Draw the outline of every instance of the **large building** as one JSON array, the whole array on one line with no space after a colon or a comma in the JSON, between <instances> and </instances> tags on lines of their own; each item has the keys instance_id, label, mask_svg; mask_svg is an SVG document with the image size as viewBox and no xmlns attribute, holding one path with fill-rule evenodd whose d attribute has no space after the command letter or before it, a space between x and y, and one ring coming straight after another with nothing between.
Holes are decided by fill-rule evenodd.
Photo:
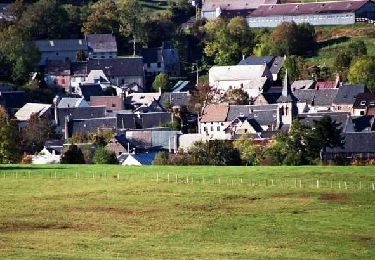
<instances>
[{"instance_id":1,"label":"large building","mask_svg":"<svg viewBox=\"0 0 375 260\"><path fill-rule=\"evenodd\" d=\"M353 24L358 21L367 21L375 19L375 3L367 0L354 0L350 1L325 2L307 3L270 4L261 5L246 18L250 27L275 27L284 22L289 22L293 21L298 24L301 23L308 23L314 25L338 25Z\"/></svg>"}]
</instances>

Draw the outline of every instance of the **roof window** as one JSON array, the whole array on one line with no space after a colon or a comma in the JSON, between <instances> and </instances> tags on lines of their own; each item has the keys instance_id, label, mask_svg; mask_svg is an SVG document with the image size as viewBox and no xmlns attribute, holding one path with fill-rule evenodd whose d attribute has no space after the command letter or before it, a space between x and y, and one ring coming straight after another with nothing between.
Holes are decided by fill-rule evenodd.
<instances>
[{"instance_id":1,"label":"roof window","mask_svg":"<svg viewBox=\"0 0 375 260\"><path fill-rule=\"evenodd\" d=\"M361 101L360 104L361 106L365 106L366 105L366 101Z\"/></svg>"}]
</instances>

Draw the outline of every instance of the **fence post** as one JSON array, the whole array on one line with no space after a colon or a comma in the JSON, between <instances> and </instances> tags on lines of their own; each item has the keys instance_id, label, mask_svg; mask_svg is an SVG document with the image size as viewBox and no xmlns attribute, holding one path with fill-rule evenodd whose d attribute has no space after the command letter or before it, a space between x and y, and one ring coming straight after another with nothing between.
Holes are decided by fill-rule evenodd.
<instances>
[{"instance_id":1,"label":"fence post","mask_svg":"<svg viewBox=\"0 0 375 260\"><path fill-rule=\"evenodd\" d=\"M301 189L302 187L302 180L300 178L299 185Z\"/></svg>"},{"instance_id":2,"label":"fence post","mask_svg":"<svg viewBox=\"0 0 375 260\"><path fill-rule=\"evenodd\" d=\"M275 180L271 179L271 186L274 186L274 181Z\"/></svg>"},{"instance_id":3,"label":"fence post","mask_svg":"<svg viewBox=\"0 0 375 260\"><path fill-rule=\"evenodd\" d=\"M375 191L375 186L373 182L372 185L372 190Z\"/></svg>"},{"instance_id":4,"label":"fence post","mask_svg":"<svg viewBox=\"0 0 375 260\"><path fill-rule=\"evenodd\" d=\"M175 177L176 185L178 182L178 177L176 173Z\"/></svg>"},{"instance_id":5,"label":"fence post","mask_svg":"<svg viewBox=\"0 0 375 260\"><path fill-rule=\"evenodd\" d=\"M120 176L118 172L117 177L118 182L120 180Z\"/></svg>"},{"instance_id":6,"label":"fence post","mask_svg":"<svg viewBox=\"0 0 375 260\"><path fill-rule=\"evenodd\" d=\"M189 179L187 175L186 181L187 185L189 183Z\"/></svg>"},{"instance_id":7,"label":"fence post","mask_svg":"<svg viewBox=\"0 0 375 260\"><path fill-rule=\"evenodd\" d=\"M221 183L221 179L219 177L218 182L220 185Z\"/></svg>"},{"instance_id":8,"label":"fence post","mask_svg":"<svg viewBox=\"0 0 375 260\"><path fill-rule=\"evenodd\" d=\"M202 180L203 185L205 183L205 179L203 175Z\"/></svg>"},{"instance_id":9,"label":"fence post","mask_svg":"<svg viewBox=\"0 0 375 260\"><path fill-rule=\"evenodd\" d=\"M243 178L240 179L241 185L243 182Z\"/></svg>"},{"instance_id":10,"label":"fence post","mask_svg":"<svg viewBox=\"0 0 375 260\"><path fill-rule=\"evenodd\" d=\"M170 181L170 174L168 172L168 184Z\"/></svg>"},{"instance_id":11,"label":"fence post","mask_svg":"<svg viewBox=\"0 0 375 260\"><path fill-rule=\"evenodd\" d=\"M318 190L319 188L319 180L318 179L316 183Z\"/></svg>"},{"instance_id":12,"label":"fence post","mask_svg":"<svg viewBox=\"0 0 375 260\"><path fill-rule=\"evenodd\" d=\"M158 184L159 180L159 176L157 172L156 176L157 175L156 177L157 181Z\"/></svg>"},{"instance_id":13,"label":"fence post","mask_svg":"<svg viewBox=\"0 0 375 260\"><path fill-rule=\"evenodd\" d=\"M341 182L339 180L339 189L341 189Z\"/></svg>"},{"instance_id":14,"label":"fence post","mask_svg":"<svg viewBox=\"0 0 375 260\"><path fill-rule=\"evenodd\" d=\"M347 184L345 181L344 183L346 191L348 189Z\"/></svg>"}]
</instances>

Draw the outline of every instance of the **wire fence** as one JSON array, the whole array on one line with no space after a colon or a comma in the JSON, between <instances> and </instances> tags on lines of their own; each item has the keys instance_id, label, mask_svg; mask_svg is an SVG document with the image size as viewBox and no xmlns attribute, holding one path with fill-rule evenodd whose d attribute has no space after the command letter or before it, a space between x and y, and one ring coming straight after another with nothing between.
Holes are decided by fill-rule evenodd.
<instances>
[{"instance_id":1,"label":"wire fence","mask_svg":"<svg viewBox=\"0 0 375 260\"><path fill-rule=\"evenodd\" d=\"M252 188L265 188L306 189L325 189L346 191L364 191L375 192L375 181L363 180L343 180L323 178L275 178L271 179L265 178L252 178L251 176L239 177L218 176L208 175L209 176L194 174L174 174L168 173L138 174L126 173L128 174L100 173L94 172L90 173L86 172L68 172L61 172L55 171L35 174L30 171L16 171L12 172L0 172L0 181L13 180L17 179L22 180L33 180L37 179L44 180L64 180L68 179L73 180L101 180L121 182L137 182L141 181L156 184L198 185L202 185L241 186L246 186Z\"/></svg>"}]
</instances>

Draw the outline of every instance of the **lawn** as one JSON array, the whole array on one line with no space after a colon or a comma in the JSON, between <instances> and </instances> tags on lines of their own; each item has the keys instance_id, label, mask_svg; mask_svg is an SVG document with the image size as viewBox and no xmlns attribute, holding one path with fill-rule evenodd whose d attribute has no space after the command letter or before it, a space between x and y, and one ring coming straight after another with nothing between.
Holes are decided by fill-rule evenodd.
<instances>
[{"instance_id":1,"label":"lawn","mask_svg":"<svg viewBox=\"0 0 375 260\"><path fill-rule=\"evenodd\" d=\"M0 166L0 187L2 194L0 201L0 259L198 259L375 259L375 217L374 200L375 168L371 167L136 167L102 166Z\"/></svg>"}]
</instances>

